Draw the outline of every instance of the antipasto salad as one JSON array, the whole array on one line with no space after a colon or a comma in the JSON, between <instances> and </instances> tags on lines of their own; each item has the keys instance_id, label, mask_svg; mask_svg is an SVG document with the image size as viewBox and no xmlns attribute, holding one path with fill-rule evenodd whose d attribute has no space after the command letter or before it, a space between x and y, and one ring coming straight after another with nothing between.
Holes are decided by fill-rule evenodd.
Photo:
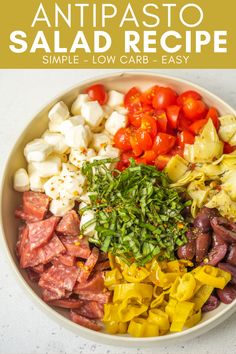
<instances>
[{"instance_id":1,"label":"antipasto salad","mask_svg":"<svg viewBox=\"0 0 236 354\"><path fill-rule=\"evenodd\" d=\"M192 327L201 321L203 313L217 308L221 302L229 305L236 297L236 117L230 115L220 116L215 107L208 107L198 92L190 91L177 94L171 87L154 86L145 92L135 86L125 93L107 89L101 84L96 84L81 93L69 107L63 100L55 104L48 113L48 128L43 134L27 144L23 150L27 166L16 171L14 177L14 189L22 194L22 202L14 213L19 220L18 239L16 249L20 267L25 269L31 281L36 282L41 289L42 299L50 305L67 309L71 320L78 324L97 331L103 330L111 334L126 334L139 337L158 336Z\"/></svg>"}]
</instances>

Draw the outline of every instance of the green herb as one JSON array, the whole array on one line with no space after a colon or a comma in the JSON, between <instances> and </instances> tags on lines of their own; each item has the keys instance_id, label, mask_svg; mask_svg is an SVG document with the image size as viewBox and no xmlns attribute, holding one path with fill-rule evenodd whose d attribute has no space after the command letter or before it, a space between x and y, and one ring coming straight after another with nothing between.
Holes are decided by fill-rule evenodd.
<instances>
[{"instance_id":1,"label":"green herb","mask_svg":"<svg viewBox=\"0 0 236 354\"><path fill-rule=\"evenodd\" d=\"M88 183L88 191L92 192L91 205L87 207L96 212L96 229L97 233L96 238L90 238L90 242L95 243L103 252L110 252L128 262L136 261L138 264L143 265L151 260L155 255L160 259L175 259L174 253L178 246L186 243L186 233L188 226L181 213L187 204L181 200L181 198L175 189L170 188L167 176L152 166L142 164L136 165L134 160L131 159L131 166L122 172L115 170L110 171L107 165L118 161L111 159L106 159L83 164L82 173L87 177Z\"/></svg>"}]
</instances>

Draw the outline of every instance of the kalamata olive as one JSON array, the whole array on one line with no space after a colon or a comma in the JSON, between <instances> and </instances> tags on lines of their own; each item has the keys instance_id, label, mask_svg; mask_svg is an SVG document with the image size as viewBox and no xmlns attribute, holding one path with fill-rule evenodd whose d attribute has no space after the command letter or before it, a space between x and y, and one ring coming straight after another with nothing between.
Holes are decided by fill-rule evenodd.
<instances>
[{"instance_id":1,"label":"kalamata olive","mask_svg":"<svg viewBox=\"0 0 236 354\"><path fill-rule=\"evenodd\" d=\"M192 232L188 231L190 232L187 233L188 243L178 248L177 253L179 259L182 259L191 260L194 258L196 250L196 244L195 237Z\"/></svg>"},{"instance_id":2,"label":"kalamata olive","mask_svg":"<svg viewBox=\"0 0 236 354\"><path fill-rule=\"evenodd\" d=\"M226 262L234 266L236 266L236 244L231 244L229 247L229 253L226 259Z\"/></svg>"},{"instance_id":3,"label":"kalamata olive","mask_svg":"<svg viewBox=\"0 0 236 354\"><path fill-rule=\"evenodd\" d=\"M202 308L202 312L209 312L214 310L219 306L220 302L216 296L213 295L212 294Z\"/></svg>"},{"instance_id":4,"label":"kalamata olive","mask_svg":"<svg viewBox=\"0 0 236 354\"><path fill-rule=\"evenodd\" d=\"M235 285L236 285L236 267L233 266L233 265L226 263L221 262L221 263L218 264L218 268L219 268L227 272L231 273L232 278L231 279L231 283Z\"/></svg>"},{"instance_id":5,"label":"kalamata olive","mask_svg":"<svg viewBox=\"0 0 236 354\"><path fill-rule=\"evenodd\" d=\"M222 239L229 243L236 242L236 224L227 220L226 218L220 217L214 217L211 221L211 225L215 233L215 234L219 235Z\"/></svg>"},{"instance_id":6,"label":"kalamata olive","mask_svg":"<svg viewBox=\"0 0 236 354\"><path fill-rule=\"evenodd\" d=\"M197 215L194 221L194 227L202 231L203 232L207 232L211 230L211 219L217 216L218 216L218 211L215 209L210 209L205 207L201 209Z\"/></svg>"},{"instance_id":7,"label":"kalamata olive","mask_svg":"<svg viewBox=\"0 0 236 354\"><path fill-rule=\"evenodd\" d=\"M227 252L227 245L225 244L221 244L223 245L218 245L213 247L207 256L208 260L207 264L209 265L216 266L225 256Z\"/></svg>"},{"instance_id":8,"label":"kalamata olive","mask_svg":"<svg viewBox=\"0 0 236 354\"><path fill-rule=\"evenodd\" d=\"M225 304L230 304L234 299L235 301L236 295L236 290L232 285L228 285L223 289L217 289L217 295L221 302L223 302Z\"/></svg>"},{"instance_id":9,"label":"kalamata olive","mask_svg":"<svg viewBox=\"0 0 236 354\"><path fill-rule=\"evenodd\" d=\"M197 235L196 240L196 260L198 263L202 262L205 257L207 256L208 250L210 246L211 242L211 235L208 233L199 232Z\"/></svg>"},{"instance_id":10,"label":"kalamata olive","mask_svg":"<svg viewBox=\"0 0 236 354\"><path fill-rule=\"evenodd\" d=\"M213 232L212 239L213 247L223 245L227 245L226 241L218 235L214 233Z\"/></svg>"}]
</instances>

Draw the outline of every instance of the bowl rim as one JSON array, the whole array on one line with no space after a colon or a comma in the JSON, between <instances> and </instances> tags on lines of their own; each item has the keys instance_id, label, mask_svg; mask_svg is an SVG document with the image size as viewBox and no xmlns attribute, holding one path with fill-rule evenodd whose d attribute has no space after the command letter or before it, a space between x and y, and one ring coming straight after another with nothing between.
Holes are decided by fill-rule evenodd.
<instances>
[{"instance_id":1,"label":"bowl rim","mask_svg":"<svg viewBox=\"0 0 236 354\"><path fill-rule=\"evenodd\" d=\"M29 285L20 272L12 257L7 244L7 240L4 229L2 212L3 206L3 200L2 193L6 176L7 167L10 162L14 150L17 143L22 137L35 117L38 115L48 106L65 95L79 87L92 84L106 79L127 76L154 77L164 79L191 86L191 89L200 90L203 94L207 94L213 99L220 103L236 115L236 110L230 105L218 96L210 91L199 85L178 77L156 73L149 71L141 70L139 71L125 71L111 72L106 74L93 77L80 81L76 84L60 92L46 103L42 105L32 117L16 140L4 162L1 177L0 194L1 192L0 211L0 221L1 241L9 262L10 268L15 277L20 281L16 283L21 285L22 289L25 289L30 296L28 296L36 305L44 311L44 313L58 324L77 333L85 338L92 340L98 339L101 343L110 343L111 345L124 346L146 346L160 345L169 340L170 344L175 340L180 339L187 340L187 337L191 334L199 335L203 333L204 329L211 329L219 324L236 311L236 300L235 300L211 318L193 327L180 332L168 334L164 336L143 338L138 338L116 335L112 335L102 332L96 332L81 326L73 322L56 311L39 297Z\"/></svg>"}]
</instances>

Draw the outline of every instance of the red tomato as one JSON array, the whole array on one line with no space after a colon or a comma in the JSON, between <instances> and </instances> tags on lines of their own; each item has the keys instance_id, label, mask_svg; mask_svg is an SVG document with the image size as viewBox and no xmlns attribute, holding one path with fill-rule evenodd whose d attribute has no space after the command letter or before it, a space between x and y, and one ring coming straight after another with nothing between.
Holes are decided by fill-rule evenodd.
<instances>
[{"instance_id":1,"label":"red tomato","mask_svg":"<svg viewBox=\"0 0 236 354\"><path fill-rule=\"evenodd\" d=\"M125 151L130 150L131 150L132 146L131 148L130 140L131 132L129 128L122 128L118 130L114 137L114 145L118 148Z\"/></svg>"},{"instance_id":2,"label":"red tomato","mask_svg":"<svg viewBox=\"0 0 236 354\"><path fill-rule=\"evenodd\" d=\"M210 107L206 116L206 119L210 119L211 118L216 129L217 130L218 130L220 126L219 117L218 111L214 107Z\"/></svg>"},{"instance_id":3,"label":"red tomato","mask_svg":"<svg viewBox=\"0 0 236 354\"><path fill-rule=\"evenodd\" d=\"M108 95L106 90L104 86L105 85L100 84L96 84L91 86L86 90L86 92L89 96L91 100L97 101L102 105L103 105L107 102L108 98Z\"/></svg>"},{"instance_id":4,"label":"red tomato","mask_svg":"<svg viewBox=\"0 0 236 354\"><path fill-rule=\"evenodd\" d=\"M151 105L153 100L153 98L156 94L159 89L159 86L156 85L154 86L150 89L143 93L140 97L141 102L145 103L143 104Z\"/></svg>"},{"instance_id":5,"label":"red tomato","mask_svg":"<svg viewBox=\"0 0 236 354\"><path fill-rule=\"evenodd\" d=\"M128 166L130 163L130 158L134 158L135 156L132 151L126 151L128 152L123 152L121 155L121 162Z\"/></svg>"},{"instance_id":6,"label":"red tomato","mask_svg":"<svg viewBox=\"0 0 236 354\"><path fill-rule=\"evenodd\" d=\"M135 158L136 163L139 164L147 164L147 162L145 158L141 157L137 158Z\"/></svg>"},{"instance_id":7,"label":"red tomato","mask_svg":"<svg viewBox=\"0 0 236 354\"><path fill-rule=\"evenodd\" d=\"M207 122L209 120L205 119L200 119L189 126L189 130L196 135L198 135L201 131Z\"/></svg>"},{"instance_id":8,"label":"red tomato","mask_svg":"<svg viewBox=\"0 0 236 354\"><path fill-rule=\"evenodd\" d=\"M171 158L171 156L167 155L160 155L156 158L155 162L155 166L156 166L158 170L162 171L166 166L170 160Z\"/></svg>"},{"instance_id":9,"label":"red tomato","mask_svg":"<svg viewBox=\"0 0 236 354\"><path fill-rule=\"evenodd\" d=\"M168 122L170 127L174 129L176 129L178 125L178 123L180 111L181 108L179 106L175 105L170 105L172 106L167 107L166 111L167 113Z\"/></svg>"},{"instance_id":10,"label":"red tomato","mask_svg":"<svg viewBox=\"0 0 236 354\"><path fill-rule=\"evenodd\" d=\"M224 152L223 150L224 154L229 154L236 150L236 147L234 146L229 145L231 144L225 143L224 144Z\"/></svg>"},{"instance_id":11,"label":"red tomato","mask_svg":"<svg viewBox=\"0 0 236 354\"><path fill-rule=\"evenodd\" d=\"M155 119L152 117L147 115L147 114L142 118L141 123L141 129L147 131L152 137L153 139L157 134L157 123Z\"/></svg>"},{"instance_id":12,"label":"red tomato","mask_svg":"<svg viewBox=\"0 0 236 354\"><path fill-rule=\"evenodd\" d=\"M187 131L184 131L179 134L177 140L178 138L178 144L183 150L185 145L186 144L194 144L195 138L193 134Z\"/></svg>"},{"instance_id":13,"label":"red tomato","mask_svg":"<svg viewBox=\"0 0 236 354\"><path fill-rule=\"evenodd\" d=\"M182 148L179 146L175 146L169 153L169 154L171 157L177 155L182 156L180 157L184 157L184 153Z\"/></svg>"},{"instance_id":14,"label":"red tomato","mask_svg":"<svg viewBox=\"0 0 236 354\"><path fill-rule=\"evenodd\" d=\"M141 121L143 116L143 112L135 111L137 112L128 113L128 120L131 125L137 128L139 128L141 125Z\"/></svg>"},{"instance_id":15,"label":"red tomato","mask_svg":"<svg viewBox=\"0 0 236 354\"><path fill-rule=\"evenodd\" d=\"M176 139L174 136L168 134L162 133L158 133L154 141L153 150L155 151L157 155L160 155L167 154L173 147L175 145Z\"/></svg>"},{"instance_id":16,"label":"red tomato","mask_svg":"<svg viewBox=\"0 0 236 354\"><path fill-rule=\"evenodd\" d=\"M148 131L140 129L138 129L135 134L136 136L137 141L141 149L144 151L150 150L152 148L153 142L151 136Z\"/></svg>"},{"instance_id":17,"label":"red tomato","mask_svg":"<svg viewBox=\"0 0 236 354\"><path fill-rule=\"evenodd\" d=\"M129 166L127 166L121 161L119 161L116 165L116 169L117 169L122 172L123 171L128 167Z\"/></svg>"},{"instance_id":18,"label":"red tomato","mask_svg":"<svg viewBox=\"0 0 236 354\"><path fill-rule=\"evenodd\" d=\"M127 93L124 98L124 106L128 108L131 106L132 106L139 101L141 94L140 90L135 87L132 87Z\"/></svg>"},{"instance_id":19,"label":"red tomato","mask_svg":"<svg viewBox=\"0 0 236 354\"><path fill-rule=\"evenodd\" d=\"M144 158L149 164L149 162L153 162L157 156L157 155L154 150L147 150L149 151L145 151L144 155L141 157Z\"/></svg>"},{"instance_id":20,"label":"red tomato","mask_svg":"<svg viewBox=\"0 0 236 354\"><path fill-rule=\"evenodd\" d=\"M140 145L137 138L136 132L134 132L130 137L130 142L133 152L135 156L136 157L140 156L143 152L143 150Z\"/></svg>"},{"instance_id":21,"label":"red tomato","mask_svg":"<svg viewBox=\"0 0 236 354\"><path fill-rule=\"evenodd\" d=\"M168 106L176 104L177 97L177 93L175 91L168 87L160 87L153 99L152 103L154 108L161 110L166 109Z\"/></svg>"},{"instance_id":22,"label":"red tomato","mask_svg":"<svg viewBox=\"0 0 236 354\"><path fill-rule=\"evenodd\" d=\"M183 106L188 99L201 100L202 97L201 96L198 92L191 90L185 92L180 95L179 96L177 100L177 104L181 106Z\"/></svg>"},{"instance_id":23,"label":"red tomato","mask_svg":"<svg viewBox=\"0 0 236 354\"><path fill-rule=\"evenodd\" d=\"M187 117L182 116L184 115L180 113L180 116L178 122L178 130L182 131L187 130L188 130L189 126L193 123L187 119L185 118Z\"/></svg>"},{"instance_id":24,"label":"red tomato","mask_svg":"<svg viewBox=\"0 0 236 354\"><path fill-rule=\"evenodd\" d=\"M196 121L197 120L202 119L205 117L207 110L207 108L204 102L200 100L195 100L190 98L188 99L187 99L183 106L183 111L186 118L192 121Z\"/></svg>"},{"instance_id":25,"label":"red tomato","mask_svg":"<svg viewBox=\"0 0 236 354\"><path fill-rule=\"evenodd\" d=\"M167 129L167 118L166 114L164 110L155 110L153 116L153 117L156 121L157 127L157 131L160 132L165 133Z\"/></svg>"}]
</instances>

